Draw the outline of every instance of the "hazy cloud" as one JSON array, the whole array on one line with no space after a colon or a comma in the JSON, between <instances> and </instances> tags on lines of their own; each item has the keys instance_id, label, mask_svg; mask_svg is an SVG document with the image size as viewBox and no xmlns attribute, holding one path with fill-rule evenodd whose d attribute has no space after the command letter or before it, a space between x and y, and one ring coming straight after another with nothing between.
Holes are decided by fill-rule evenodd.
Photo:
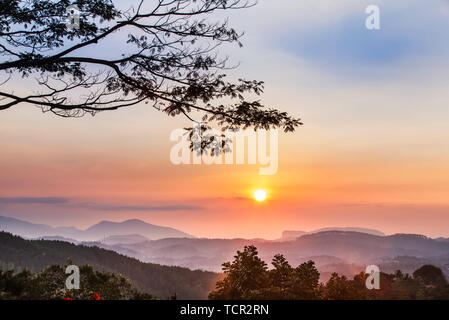
<instances>
[{"instance_id":1,"label":"hazy cloud","mask_svg":"<svg viewBox=\"0 0 449 320\"><path fill-rule=\"evenodd\" d=\"M193 211L202 210L205 208L200 206L182 205L174 205L152 206L145 206L123 205L105 205L93 203L83 203L81 204L76 204L73 206L83 208L91 210L108 211Z\"/></svg>"},{"instance_id":2,"label":"hazy cloud","mask_svg":"<svg viewBox=\"0 0 449 320\"><path fill-rule=\"evenodd\" d=\"M60 197L0 197L0 204L61 204L66 203L70 200L69 199Z\"/></svg>"},{"instance_id":3,"label":"hazy cloud","mask_svg":"<svg viewBox=\"0 0 449 320\"><path fill-rule=\"evenodd\" d=\"M126 205L116 205L98 204L94 202L86 202L78 203L73 199L61 197L0 197L0 204L6 205L11 204L33 204L56 205L63 205L66 207L78 208L91 210L106 211L192 211L203 210L205 207L189 205L158 205L154 206Z\"/></svg>"}]
</instances>

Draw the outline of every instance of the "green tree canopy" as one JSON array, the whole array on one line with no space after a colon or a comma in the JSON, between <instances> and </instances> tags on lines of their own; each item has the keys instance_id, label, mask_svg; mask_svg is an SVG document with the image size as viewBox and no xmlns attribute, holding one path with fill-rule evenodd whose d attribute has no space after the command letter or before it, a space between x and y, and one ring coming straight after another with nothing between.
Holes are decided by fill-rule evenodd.
<instances>
[{"instance_id":1,"label":"green tree canopy","mask_svg":"<svg viewBox=\"0 0 449 320\"><path fill-rule=\"evenodd\" d=\"M60 300L64 298L69 298L79 300L88 300L97 295L102 299L108 300L149 299L155 298L148 294L138 292L133 288L129 279L117 274L106 272L96 271L89 265L80 266L80 289L67 290L65 284L66 280L68 276L65 272L65 267L58 265L50 265L39 273L33 273L28 270L24 270L15 274L12 270L4 272L0 270L0 299L16 300Z\"/></svg>"},{"instance_id":2,"label":"green tree canopy","mask_svg":"<svg viewBox=\"0 0 449 320\"><path fill-rule=\"evenodd\" d=\"M361 272L352 278L334 272L326 283L320 283L320 274L313 261L306 261L294 269L283 255L279 254L275 255L272 261L273 268L268 269L265 263L258 256L257 250L254 246L244 247L244 252L238 251L233 262L223 263L224 279L217 282L216 289L209 294L209 299L262 299L307 300L321 299L330 300L384 300L407 299L449 299L449 286L445 277L440 268L430 265L423 266L413 273L413 277L398 270L394 274L380 273L380 289L370 290L366 287L367 274Z\"/></svg>"},{"instance_id":3,"label":"green tree canopy","mask_svg":"<svg viewBox=\"0 0 449 320\"><path fill-rule=\"evenodd\" d=\"M245 246L243 251L238 251L233 262L227 262L222 265L223 273L225 274L225 278L216 284L217 289L209 295L209 299L249 299L254 298L259 294L259 290L265 286L268 280L267 273L267 264L258 257L258 252L255 246Z\"/></svg>"},{"instance_id":4,"label":"green tree canopy","mask_svg":"<svg viewBox=\"0 0 449 320\"><path fill-rule=\"evenodd\" d=\"M413 277L421 279L426 285L441 286L446 285L447 281L441 269L432 265L424 265L418 269L413 273Z\"/></svg>"}]
</instances>

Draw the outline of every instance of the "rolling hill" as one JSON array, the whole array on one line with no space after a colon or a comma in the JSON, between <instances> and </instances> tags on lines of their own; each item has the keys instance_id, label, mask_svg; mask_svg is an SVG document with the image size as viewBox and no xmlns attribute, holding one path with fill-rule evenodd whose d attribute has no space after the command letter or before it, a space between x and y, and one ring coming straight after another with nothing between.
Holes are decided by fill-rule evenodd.
<instances>
[{"instance_id":1,"label":"rolling hill","mask_svg":"<svg viewBox=\"0 0 449 320\"><path fill-rule=\"evenodd\" d=\"M392 266L398 257L412 257L438 265L447 270L449 265L449 243L435 240L420 235L406 234L399 234L388 236L380 236L364 233L344 231L326 231L312 234L307 234L290 241L275 241L239 239L162 239L154 241L147 241L130 245L122 244L114 245L107 248L126 254L125 250L134 250L132 255L143 261L168 265L174 265L219 272L223 262L232 260L237 250L242 250L245 245L255 245L258 249L260 258L269 263L275 254L282 253L291 264L295 266L310 259L315 261L320 271L345 271L346 275L351 269L359 273L366 265L384 263ZM396 268L399 269L403 266L399 261Z\"/></svg>"},{"instance_id":2,"label":"rolling hill","mask_svg":"<svg viewBox=\"0 0 449 320\"><path fill-rule=\"evenodd\" d=\"M269 263L275 254L282 253L292 265L296 266L310 259L315 261L319 270L324 274L335 271L348 275L361 270L368 264L384 265L390 269L395 268L406 271L418 268L420 263L430 263L440 266L445 272L449 272L449 243L444 239L433 239L420 235L406 234L384 235L381 231L359 228L327 228L305 233L296 231L284 232L283 239L273 241L261 239L199 239L175 229L156 226L137 220L128 220L120 223L103 221L85 230L78 230L74 228L54 228L44 225L35 225L15 219L0 217L0 228L17 234L24 233L35 235L43 233L39 238L66 241L90 247L99 247L150 263L219 272L223 262L232 260L237 250L242 250L245 245L254 245L258 248L260 257ZM76 242L73 234L76 230L78 238L89 240ZM60 231L64 236L53 234ZM68 230L71 236L64 235ZM411 261L408 257L415 258Z\"/></svg>"},{"instance_id":3,"label":"rolling hill","mask_svg":"<svg viewBox=\"0 0 449 320\"><path fill-rule=\"evenodd\" d=\"M75 245L67 242L42 240L26 240L8 233L0 232L0 266L13 267L16 271L26 268L36 272L52 264L66 265L69 258L73 264L80 266L88 264L97 269L121 274L129 278L138 290L152 294L162 299L177 292L180 299L206 299L208 292L212 290L220 275L216 273L201 271L194 271L180 267L171 267L148 263L144 263L136 259L94 246Z\"/></svg>"}]
</instances>

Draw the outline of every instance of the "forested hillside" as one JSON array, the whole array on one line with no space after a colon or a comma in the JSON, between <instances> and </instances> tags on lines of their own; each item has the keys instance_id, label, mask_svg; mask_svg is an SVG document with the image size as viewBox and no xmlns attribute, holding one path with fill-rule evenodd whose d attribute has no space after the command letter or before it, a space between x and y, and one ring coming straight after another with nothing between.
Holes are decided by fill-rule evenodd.
<instances>
[{"instance_id":1,"label":"forested hillside","mask_svg":"<svg viewBox=\"0 0 449 320\"><path fill-rule=\"evenodd\" d=\"M12 268L16 271L20 271L25 267L37 273L51 264L66 265L68 258L74 264L80 266L88 264L97 270L107 271L121 274L131 280L134 287L140 291L149 293L163 299L176 292L179 299L205 299L220 276L216 273L200 271L193 271L186 268L165 266L141 262L133 258L126 257L115 252L95 247L88 247L60 241L34 240L26 240L8 233L0 232L0 265L3 270Z\"/></svg>"}]
</instances>

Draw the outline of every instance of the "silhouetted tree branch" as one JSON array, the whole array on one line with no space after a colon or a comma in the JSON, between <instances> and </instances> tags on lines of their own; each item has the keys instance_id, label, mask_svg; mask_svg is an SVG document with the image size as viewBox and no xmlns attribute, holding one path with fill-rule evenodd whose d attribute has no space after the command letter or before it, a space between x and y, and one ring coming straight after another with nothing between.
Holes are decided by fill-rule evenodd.
<instances>
[{"instance_id":1,"label":"silhouetted tree branch","mask_svg":"<svg viewBox=\"0 0 449 320\"><path fill-rule=\"evenodd\" d=\"M266 108L258 101L248 101L244 94L260 95L263 91L263 82L240 79L237 83L228 82L222 72L228 68L227 58L219 58L216 49L221 43L236 43L241 46L239 33L228 25L228 21L218 22L207 19L216 11L242 9L256 5L252 0L162 0L141 2L125 11L117 9L112 0L0 0L0 70L6 76L2 88L10 75L19 74L23 77L36 76L39 92L26 95L17 94L9 90L0 90L0 110L5 110L21 103L34 105L63 117L77 117L85 114L128 107L144 102L171 116L183 115L192 120L197 117L191 111L198 111L202 123L217 122L223 129L254 128L281 128L287 132L302 124L300 120L273 108ZM122 52L121 57L107 58L112 54L101 52L102 44L118 32L128 32L128 39L124 42L114 39L118 52ZM66 8L75 4L80 10L80 29L70 29L65 24ZM85 54L87 48L91 52L95 47L100 53L95 56Z\"/></svg>"}]
</instances>

